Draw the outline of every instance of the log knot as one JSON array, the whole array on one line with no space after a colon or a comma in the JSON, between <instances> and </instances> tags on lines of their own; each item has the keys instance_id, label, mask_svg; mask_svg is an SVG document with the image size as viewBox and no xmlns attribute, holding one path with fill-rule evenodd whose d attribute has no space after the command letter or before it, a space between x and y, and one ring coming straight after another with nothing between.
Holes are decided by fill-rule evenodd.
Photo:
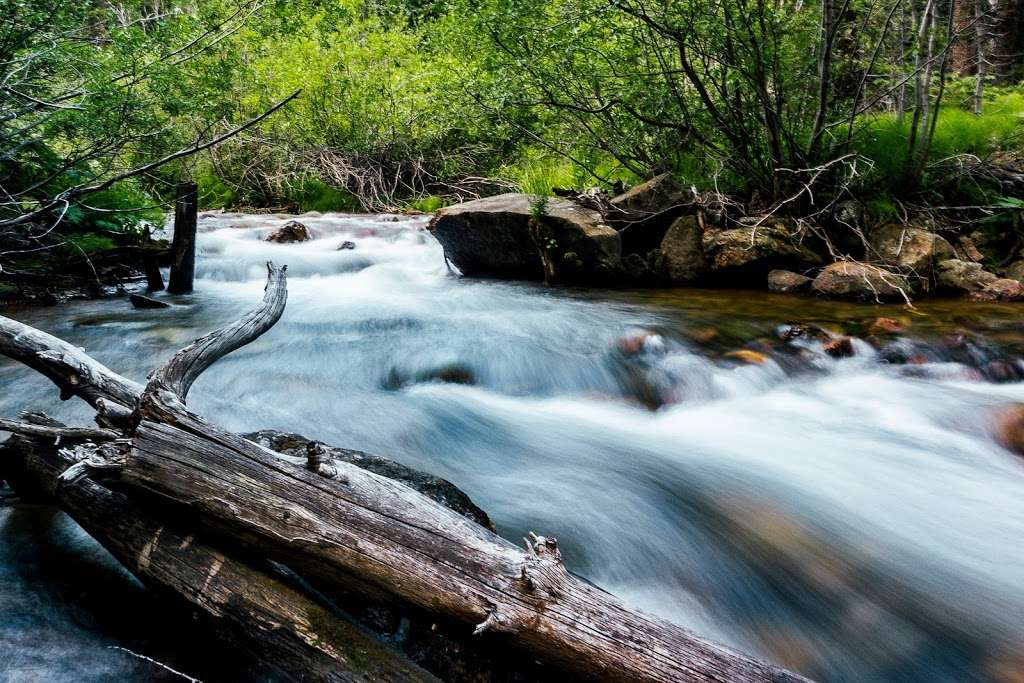
<instances>
[{"instance_id":1,"label":"log knot","mask_svg":"<svg viewBox=\"0 0 1024 683\"><path fill-rule=\"evenodd\" d=\"M557 540L552 537L546 537L530 532L524 540L527 556L520 568L520 573L516 578L520 588L525 592L543 602L547 602L558 597L569 575L563 564L561 554L557 546Z\"/></svg>"},{"instance_id":2,"label":"log knot","mask_svg":"<svg viewBox=\"0 0 1024 683\"><path fill-rule=\"evenodd\" d=\"M331 479L336 477L338 473L336 467L331 463L326 449L323 443L316 441L311 441L306 445L307 461L306 466L308 470L326 478Z\"/></svg>"},{"instance_id":3,"label":"log knot","mask_svg":"<svg viewBox=\"0 0 1024 683\"><path fill-rule=\"evenodd\" d=\"M118 475L127 464L130 442L126 440L119 440L114 442L97 445L91 442L82 443L70 448L64 448L59 451L61 455L76 462L62 473L57 479L57 486L58 490L76 483L87 476L99 474L107 478Z\"/></svg>"}]
</instances>

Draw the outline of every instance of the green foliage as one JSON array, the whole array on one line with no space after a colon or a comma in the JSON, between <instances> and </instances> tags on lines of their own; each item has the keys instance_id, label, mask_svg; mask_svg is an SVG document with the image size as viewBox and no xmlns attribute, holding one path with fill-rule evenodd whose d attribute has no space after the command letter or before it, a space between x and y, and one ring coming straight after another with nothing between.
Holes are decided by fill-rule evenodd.
<instances>
[{"instance_id":1,"label":"green foliage","mask_svg":"<svg viewBox=\"0 0 1024 683\"><path fill-rule=\"evenodd\" d=\"M334 188L315 178L311 178L302 182L290 197L300 212L316 211L324 213L331 212L351 212L357 210L357 204L350 193Z\"/></svg>"},{"instance_id":2,"label":"green foliage","mask_svg":"<svg viewBox=\"0 0 1024 683\"><path fill-rule=\"evenodd\" d=\"M446 203L443 197L436 195L432 195L414 200L408 204L408 208L425 213L432 213L443 207Z\"/></svg>"},{"instance_id":3,"label":"green foliage","mask_svg":"<svg viewBox=\"0 0 1024 683\"><path fill-rule=\"evenodd\" d=\"M538 221L548 215L549 196L545 195L536 195L531 198L529 203L531 220Z\"/></svg>"},{"instance_id":4,"label":"green foliage","mask_svg":"<svg viewBox=\"0 0 1024 683\"><path fill-rule=\"evenodd\" d=\"M66 242L62 245L62 249L69 254L85 253L87 255L91 255L116 248L117 244L112 238L101 235L86 233L80 234L71 234L66 236Z\"/></svg>"},{"instance_id":5,"label":"green foliage","mask_svg":"<svg viewBox=\"0 0 1024 683\"><path fill-rule=\"evenodd\" d=\"M942 107L937 118L934 138L929 157L932 163L959 155L986 156L997 150L1018 147L1024 130L1024 93L1006 93L986 103L980 115L951 106ZM910 130L910 124L906 117L902 120L891 114L883 113L865 117L854 134L852 149L871 161L873 166L865 181L866 186L890 192L898 192L905 183L907 172ZM943 182L941 177L934 182Z\"/></svg>"}]
</instances>

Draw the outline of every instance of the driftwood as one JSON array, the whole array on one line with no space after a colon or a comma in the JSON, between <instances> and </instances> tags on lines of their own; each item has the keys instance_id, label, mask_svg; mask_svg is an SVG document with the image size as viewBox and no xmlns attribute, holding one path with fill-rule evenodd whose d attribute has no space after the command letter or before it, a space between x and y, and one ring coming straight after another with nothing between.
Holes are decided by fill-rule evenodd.
<instances>
[{"instance_id":1,"label":"driftwood","mask_svg":"<svg viewBox=\"0 0 1024 683\"><path fill-rule=\"evenodd\" d=\"M80 461L75 449L58 449L45 439L37 438L13 438L0 447L0 457L4 457L4 474L19 492L30 491L53 500L125 567L151 589L185 603L207 619L233 648L241 649L258 672L272 672L277 680L338 682L353 681L429 681L438 680L307 595L269 568L261 568L212 546L189 531L161 521L126 497L86 478L70 487L61 483L59 474Z\"/></svg>"},{"instance_id":2,"label":"driftwood","mask_svg":"<svg viewBox=\"0 0 1024 683\"><path fill-rule=\"evenodd\" d=\"M159 502L194 517L221 540L254 555L269 557L322 584L349 591L355 585L434 614L460 621L482 638L497 638L571 674L594 679L642 681L802 681L797 675L707 641L682 628L626 608L612 596L570 574L563 565L555 540L531 534L522 549L403 485L341 461L317 462L316 472L281 460L272 452L203 420L184 407L188 389L201 373L221 356L257 338L277 321L285 307L285 270L270 267L263 304L243 319L196 341L154 372L144 390L46 334L33 330L25 344L10 335L19 325L0 317L0 350L28 363L55 381L65 395L76 394L106 409L105 423L128 423L125 439L98 445L89 467L134 498ZM128 420L120 408L118 420L110 421L110 403L132 410Z\"/></svg>"}]
</instances>

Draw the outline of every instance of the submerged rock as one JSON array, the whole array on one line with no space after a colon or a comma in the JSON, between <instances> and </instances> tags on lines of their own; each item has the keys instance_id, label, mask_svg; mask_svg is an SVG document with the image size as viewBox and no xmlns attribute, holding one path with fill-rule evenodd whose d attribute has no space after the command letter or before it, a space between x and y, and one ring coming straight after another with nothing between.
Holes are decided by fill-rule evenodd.
<instances>
[{"instance_id":1,"label":"submerged rock","mask_svg":"<svg viewBox=\"0 0 1024 683\"><path fill-rule=\"evenodd\" d=\"M447 259L468 276L493 277L517 279L568 281L607 281L620 268L621 242L618 233L605 223L598 212L559 198L548 198L542 206L526 194L503 194L445 207L437 212L429 227L444 249Z\"/></svg>"},{"instance_id":2,"label":"submerged rock","mask_svg":"<svg viewBox=\"0 0 1024 683\"><path fill-rule=\"evenodd\" d=\"M896 300L911 292L905 277L879 267L855 261L838 261L823 268L812 283L812 289L817 293L828 297L850 298L867 301Z\"/></svg>"},{"instance_id":3,"label":"submerged rock","mask_svg":"<svg viewBox=\"0 0 1024 683\"><path fill-rule=\"evenodd\" d=\"M773 292L782 293L795 293L804 292L809 290L813 279L788 270L775 269L768 273L768 289Z\"/></svg>"},{"instance_id":4,"label":"submerged rock","mask_svg":"<svg viewBox=\"0 0 1024 683\"><path fill-rule=\"evenodd\" d=\"M139 309L155 309L170 308L169 304L152 298L137 294L130 294L129 300L133 307Z\"/></svg>"},{"instance_id":5,"label":"submerged rock","mask_svg":"<svg viewBox=\"0 0 1024 683\"><path fill-rule=\"evenodd\" d=\"M336 249L337 251L346 250L354 250L356 247L356 243L347 240L340 243Z\"/></svg>"},{"instance_id":6,"label":"submerged rock","mask_svg":"<svg viewBox=\"0 0 1024 683\"><path fill-rule=\"evenodd\" d=\"M324 445L326 457L345 462L404 484L441 504L491 530L495 528L487 513L474 504L466 494L449 481L409 467L388 459L353 450ZM247 439L282 454L305 459L307 455L307 446L313 441L301 435L270 430L263 430L241 435Z\"/></svg>"},{"instance_id":7,"label":"submerged rock","mask_svg":"<svg viewBox=\"0 0 1024 683\"><path fill-rule=\"evenodd\" d=\"M905 326L902 322L893 318L879 317L872 320L865 321L864 326L867 334L876 336L896 334L904 330Z\"/></svg>"},{"instance_id":8,"label":"submerged rock","mask_svg":"<svg viewBox=\"0 0 1024 683\"><path fill-rule=\"evenodd\" d=\"M668 229L660 245L656 260L656 270L659 278L670 284L676 285L693 283L701 279L708 270L703 245L703 231L696 216L684 216L675 220Z\"/></svg>"},{"instance_id":9,"label":"submerged rock","mask_svg":"<svg viewBox=\"0 0 1024 683\"><path fill-rule=\"evenodd\" d=\"M411 384L430 382L439 382L453 384L472 385L476 384L476 377L471 367L458 363L452 363L409 374L395 368L391 369L384 383L384 388L393 390Z\"/></svg>"},{"instance_id":10,"label":"submerged rock","mask_svg":"<svg viewBox=\"0 0 1024 683\"><path fill-rule=\"evenodd\" d=\"M937 283L941 290L952 293L965 293L975 291L980 291L999 278L995 274L985 271L980 264L956 259L948 259L937 264Z\"/></svg>"},{"instance_id":11,"label":"submerged rock","mask_svg":"<svg viewBox=\"0 0 1024 683\"><path fill-rule=\"evenodd\" d=\"M1002 446L1020 456L1024 456L1024 403L1013 403L1002 408L997 412L995 420L995 438Z\"/></svg>"},{"instance_id":12,"label":"submerged rock","mask_svg":"<svg viewBox=\"0 0 1024 683\"><path fill-rule=\"evenodd\" d=\"M266 241L277 243L291 243L307 241L311 238L308 228L300 222L294 220L290 220L283 226L274 231L266 237Z\"/></svg>"},{"instance_id":13,"label":"submerged rock","mask_svg":"<svg viewBox=\"0 0 1024 683\"><path fill-rule=\"evenodd\" d=\"M834 338L824 343L822 349L824 353L834 358L839 358L852 357L855 353L852 340L850 337L843 336Z\"/></svg>"}]
</instances>

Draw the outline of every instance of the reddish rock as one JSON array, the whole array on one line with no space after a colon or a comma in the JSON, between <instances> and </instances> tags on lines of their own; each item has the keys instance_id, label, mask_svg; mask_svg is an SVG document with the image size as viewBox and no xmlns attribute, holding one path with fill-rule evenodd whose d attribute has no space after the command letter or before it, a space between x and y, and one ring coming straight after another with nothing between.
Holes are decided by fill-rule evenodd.
<instances>
[{"instance_id":1,"label":"reddish rock","mask_svg":"<svg viewBox=\"0 0 1024 683\"><path fill-rule=\"evenodd\" d=\"M828 355L837 358L851 357L855 354L851 337L837 337L830 340L823 345L823 351Z\"/></svg>"},{"instance_id":2,"label":"reddish rock","mask_svg":"<svg viewBox=\"0 0 1024 683\"><path fill-rule=\"evenodd\" d=\"M1019 301L1024 300L1024 285L1018 281L1013 279L1003 278L1005 279L997 279L984 286L980 291L969 292L968 296L971 300L983 302L1008 301Z\"/></svg>"},{"instance_id":3,"label":"reddish rock","mask_svg":"<svg viewBox=\"0 0 1024 683\"><path fill-rule=\"evenodd\" d=\"M905 325L900 321L892 318L880 317L865 322L865 327L868 335L877 335L894 334L900 332L905 329Z\"/></svg>"},{"instance_id":4,"label":"reddish rock","mask_svg":"<svg viewBox=\"0 0 1024 683\"><path fill-rule=\"evenodd\" d=\"M1004 447L1020 456L1024 456L1024 403L1014 403L1001 408L996 415L995 428L995 438Z\"/></svg>"}]
</instances>

